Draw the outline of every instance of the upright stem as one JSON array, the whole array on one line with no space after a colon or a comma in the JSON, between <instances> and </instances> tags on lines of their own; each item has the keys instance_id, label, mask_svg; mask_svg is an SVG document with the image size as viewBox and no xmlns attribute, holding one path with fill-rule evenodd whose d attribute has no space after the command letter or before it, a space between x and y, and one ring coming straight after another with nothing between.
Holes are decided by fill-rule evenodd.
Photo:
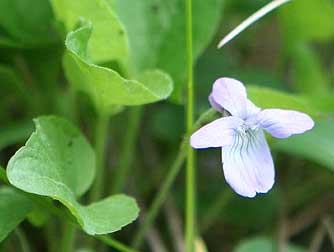
<instances>
[{"instance_id":1,"label":"upright stem","mask_svg":"<svg viewBox=\"0 0 334 252\"><path fill-rule=\"evenodd\" d=\"M17 236L21 245L22 252L30 252L32 251L29 244L28 240L24 232L21 228L17 227L15 231L15 233Z\"/></svg>"},{"instance_id":2,"label":"upright stem","mask_svg":"<svg viewBox=\"0 0 334 252\"><path fill-rule=\"evenodd\" d=\"M139 228L138 233L134 237L133 244L132 242L134 248L138 248L140 247L147 232L147 231L154 221L157 215L171 188L183 164L186 157L187 151L187 145L189 141L189 137L185 136L179 148L178 154L170 168L167 173L166 178L162 183L159 190L154 198L152 203L149 208L145 217ZM205 122L210 121L217 111L212 108L202 114L199 118L194 125L194 130L198 128Z\"/></svg>"},{"instance_id":3,"label":"upright stem","mask_svg":"<svg viewBox=\"0 0 334 252\"><path fill-rule=\"evenodd\" d=\"M185 229L185 252L193 252L194 248L195 229L196 225L195 223L196 219L195 200L196 197L195 186L194 151L188 143L187 148L186 178L186 196ZM193 128L194 92L193 87L193 59L192 36L192 0L185 0L186 9L186 41L187 63L187 105L186 103L187 118L186 122L187 128L187 132L188 138L192 132Z\"/></svg>"},{"instance_id":4,"label":"upright stem","mask_svg":"<svg viewBox=\"0 0 334 252\"><path fill-rule=\"evenodd\" d=\"M75 236L75 228L71 223L67 222L65 222L63 226L63 235L61 247L61 251L66 252L71 252L74 250Z\"/></svg>"},{"instance_id":5,"label":"upright stem","mask_svg":"<svg viewBox=\"0 0 334 252\"><path fill-rule=\"evenodd\" d=\"M159 211L177 175L178 174L186 156L186 138L182 143L179 150L178 155L172 165L162 185L160 190L155 197L143 221L140 226L138 233L134 237L132 245L135 248L139 248L141 245L148 230L151 226Z\"/></svg>"},{"instance_id":6,"label":"upright stem","mask_svg":"<svg viewBox=\"0 0 334 252\"><path fill-rule=\"evenodd\" d=\"M124 137L122 148L117 169L115 169L115 179L111 189L112 194L122 192L123 188L125 184L128 173L134 156L137 137L138 137L138 133L142 111L142 107L138 106L130 109L128 113L128 121L127 125L128 127Z\"/></svg>"},{"instance_id":7,"label":"upright stem","mask_svg":"<svg viewBox=\"0 0 334 252\"><path fill-rule=\"evenodd\" d=\"M95 140L96 162L96 177L94 185L91 192L90 199L90 203L94 202L102 196L103 190L104 166L104 160L105 146L107 134L108 124L108 116L104 115L100 115L97 120L96 130L95 135Z\"/></svg>"}]
</instances>

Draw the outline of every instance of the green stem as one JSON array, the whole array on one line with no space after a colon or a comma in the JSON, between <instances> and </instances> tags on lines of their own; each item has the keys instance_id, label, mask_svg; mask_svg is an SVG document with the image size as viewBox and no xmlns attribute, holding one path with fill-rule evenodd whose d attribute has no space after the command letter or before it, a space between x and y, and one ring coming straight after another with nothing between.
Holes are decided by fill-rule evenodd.
<instances>
[{"instance_id":1,"label":"green stem","mask_svg":"<svg viewBox=\"0 0 334 252\"><path fill-rule=\"evenodd\" d=\"M133 158L136 142L138 135L138 133L142 111L142 107L138 106L137 107L131 108L128 113L128 120L126 134L124 137L121 153L119 160L119 164L115 172L115 181L113 185L111 190L112 194L118 193L123 191L126 180Z\"/></svg>"},{"instance_id":2,"label":"green stem","mask_svg":"<svg viewBox=\"0 0 334 252\"><path fill-rule=\"evenodd\" d=\"M67 222L65 222L63 226L63 234L61 247L61 251L66 252L70 252L74 251L75 235L75 227L69 223Z\"/></svg>"},{"instance_id":3,"label":"green stem","mask_svg":"<svg viewBox=\"0 0 334 252\"><path fill-rule=\"evenodd\" d=\"M158 213L162 205L165 200L172 185L182 166L186 156L187 152L187 148L189 137L185 136L180 146L178 154L171 167L162 185L160 190L155 197L149 209L145 218L138 231L134 238L133 243L132 242L134 248L139 248L143 241L147 231L152 224ZM205 122L209 121L213 116L217 112L213 109L209 109L209 110L202 114L196 122L194 126L194 130L198 128Z\"/></svg>"},{"instance_id":4,"label":"green stem","mask_svg":"<svg viewBox=\"0 0 334 252\"><path fill-rule=\"evenodd\" d=\"M18 227L17 229L16 227L15 233L17 236L20 243L21 244L22 252L30 252L32 251L29 244L28 240L23 230Z\"/></svg>"},{"instance_id":5,"label":"green stem","mask_svg":"<svg viewBox=\"0 0 334 252\"><path fill-rule=\"evenodd\" d=\"M194 248L196 221L196 202L196 187L195 182L196 184L195 165L195 155L194 151L187 141L187 153L186 176L186 199L185 222L185 252L193 252ZM192 34L192 0L185 0L186 10L186 41L187 63L187 102L186 107L187 115L187 119L186 123L187 127L187 134L189 137L193 129L193 125L194 121L193 117L194 111L194 105L193 70L193 57Z\"/></svg>"},{"instance_id":6,"label":"green stem","mask_svg":"<svg viewBox=\"0 0 334 252\"><path fill-rule=\"evenodd\" d=\"M95 236L95 238L101 241L105 244L118 250L118 251L125 252L140 252L136 250L130 247L129 247L118 241L109 236L105 235L101 236Z\"/></svg>"},{"instance_id":7,"label":"green stem","mask_svg":"<svg viewBox=\"0 0 334 252\"><path fill-rule=\"evenodd\" d=\"M102 115L100 115L97 120L96 130L95 135L95 140L96 162L96 176L94 185L91 192L90 199L90 203L92 203L99 199L102 195L103 194L104 170L105 164L104 166L104 161L105 147L107 135L108 125L108 116Z\"/></svg>"},{"instance_id":8,"label":"green stem","mask_svg":"<svg viewBox=\"0 0 334 252\"><path fill-rule=\"evenodd\" d=\"M5 184L9 184L9 182L6 175L6 171L1 165L0 167L0 180Z\"/></svg>"},{"instance_id":9,"label":"green stem","mask_svg":"<svg viewBox=\"0 0 334 252\"><path fill-rule=\"evenodd\" d=\"M59 250L59 246L57 238L58 234L58 232L56 224L56 219L50 218L49 222L48 220L48 224L46 227L46 231L45 229L46 234L46 238L47 242L48 252L58 252Z\"/></svg>"}]
</instances>

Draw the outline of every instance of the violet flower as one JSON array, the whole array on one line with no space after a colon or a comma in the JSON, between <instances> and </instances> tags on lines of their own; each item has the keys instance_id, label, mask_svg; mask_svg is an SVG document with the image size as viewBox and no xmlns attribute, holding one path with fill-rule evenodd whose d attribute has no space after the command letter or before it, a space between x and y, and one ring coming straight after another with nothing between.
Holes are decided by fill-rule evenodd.
<instances>
[{"instance_id":1,"label":"violet flower","mask_svg":"<svg viewBox=\"0 0 334 252\"><path fill-rule=\"evenodd\" d=\"M252 103L247 97L246 89L242 83L234 79L228 78L221 78L216 80L209 98L212 107L221 112L228 112L229 116L218 119L202 127L191 136L190 143L193 148L203 148L218 147L222 148L222 156L223 170L226 181L233 189L237 194L247 197L254 197L258 193L266 193L272 188L275 178L275 173L273 161L263 130L277 138L286 138L295 134L300 134L313 128L314 124L313 120L307 115L303 113L291 110L273 109L264 109L262 110Z\"/></svg>"}]
</instances>

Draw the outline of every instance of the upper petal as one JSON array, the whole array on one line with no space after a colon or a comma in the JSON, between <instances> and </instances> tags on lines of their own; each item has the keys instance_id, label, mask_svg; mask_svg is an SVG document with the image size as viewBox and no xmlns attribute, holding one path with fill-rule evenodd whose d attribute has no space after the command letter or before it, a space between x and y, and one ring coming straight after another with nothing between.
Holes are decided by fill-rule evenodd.
<instances>
[{"instance_id":1,"label":"upper petal","mask_svg":"<svg viewBox=\"0 0 334 252\"><path fill-rule=\"evenodd\" d=\"M257 124L268 132L273 136L277 138L285 138L295 134L300 134L313 128L315 122L307 114L291 110L273 109L265 109L257 114L256 118Z\"/></svg>"},{"instance_id":2,"label":"upper petal","mask_svg":"<svg viewBox=\"0 0 334 252\"><path fill-rule=\"evenodd\" d=\"M262 130L257 130L242 134L236 134L233 145L224 147L222 149L222 158L224 175L226 180L236 193L245 197L255 197L256 193L266 193L272 188L275 178L274 166L271 153Z\"/></svg>"},{"instance_id":3,"label":"upper petal","mask_svg":"<svg viewBox=\"0 0 334 252\"><path fill-rule=\"evenodd\" d=\"M244 121L237 117L229 116L231 117L226 117L218 119L204 126L198 130L194 133L192 135L190 139L190 143L193 148L203 148L216 147L220 147L228 145L232 143L235 131L238 127L242 125L243 122Z\"/></svg>"},{"instance_id":4,"label":"upper petal","mask_svg":"<svg viewBox=\"0 0 334 252\"><path fill-rule=\"evenodd\" d=\"M245 119L247 115L247 97L246 90L244 86L240 81L230 78L218 78L213 85L213 89L209 97L210 104L219 111L223 108L228 111L231 115L239 117Z\"/></svg>"}]
</instances>

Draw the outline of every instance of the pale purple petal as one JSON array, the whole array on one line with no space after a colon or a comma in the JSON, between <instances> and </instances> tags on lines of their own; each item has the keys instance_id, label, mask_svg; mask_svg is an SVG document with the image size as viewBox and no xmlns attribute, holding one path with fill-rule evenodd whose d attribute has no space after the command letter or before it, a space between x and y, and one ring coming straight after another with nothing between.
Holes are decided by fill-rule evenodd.
<instances>
[{"instance_id":1,"label":"pale purple petal","mask_svg":"<svg viewBox=\"0 0 334 252\"><path fill-rule=\"evenodd\" d=\"M228 145L232 143L234 134L236 130L243 122L240 118L231 116L230 117L226 117L218 119L204 126L198 130L192 135L190 139L190 143L193 148L201 148L220 147Z\"/></svg>"},{"instance_id":2,"label":"pale purple petal","mask_svg":"<svg viewBox=\"0 0 334 252\"><path fill-rule=\"evenodd\" d=\"M274 166L271 154L263 132L263 131L259 129L257 130L249 131L245 133L236 134L233 144L222 148L222 158L224 175L227 182L233 189L238 194L245 197L254 197L258 193L266 193L272 188L275 178Z\"/></svg>"},{"instance_id":3,"label":"pale purple petal","mask_svg":"<svg viewBox=\"0 0 334 252\"><path fill-rule=\"evenodd\" d=\"M277 138L285 138L295 134L300 134L313 128L315 122L307 114L291 110L273 109L265 109L256 115L257 124L268 132L273 136Z\"/></svg>"},{"instance_id":4,"label":"pale purple petal","mask_svg":"<svg viewBox=\"0 0 334 252\"><path fill-rule=\"evenodd\" d=\"M261 109L254 104L251 100L247 99L246 103L247 109L247 117L249 117L256 114L260 112Z\"/></svg>"},{"instance_id":5,"label":"pale purple petal","mask_svg":"<svg viewBox=\"0 0 334 252\"><path fill-rule=\"evenodd\" d=\"M228 111L231 115L239 117L245 119L247 115L247 97L246 90L244 86L240 81L230 78L220 78L215 81L212 91L209 97L210 102L213 106L215 108L219 111L223 108Z\"/></svg>"},{"instance_id":6,"label":"pale purple petal","mask_svg":"<svg viewBox=\"0 0 334 252\"><path fill-rule=\"evenodd\" d=\"M209 102L211 106L212 107L218 111L218 112L223 113L224 111L223 107L221 106L217 103L215 101L211 93L209 96Z\"/></svg>"}]
</instances>

